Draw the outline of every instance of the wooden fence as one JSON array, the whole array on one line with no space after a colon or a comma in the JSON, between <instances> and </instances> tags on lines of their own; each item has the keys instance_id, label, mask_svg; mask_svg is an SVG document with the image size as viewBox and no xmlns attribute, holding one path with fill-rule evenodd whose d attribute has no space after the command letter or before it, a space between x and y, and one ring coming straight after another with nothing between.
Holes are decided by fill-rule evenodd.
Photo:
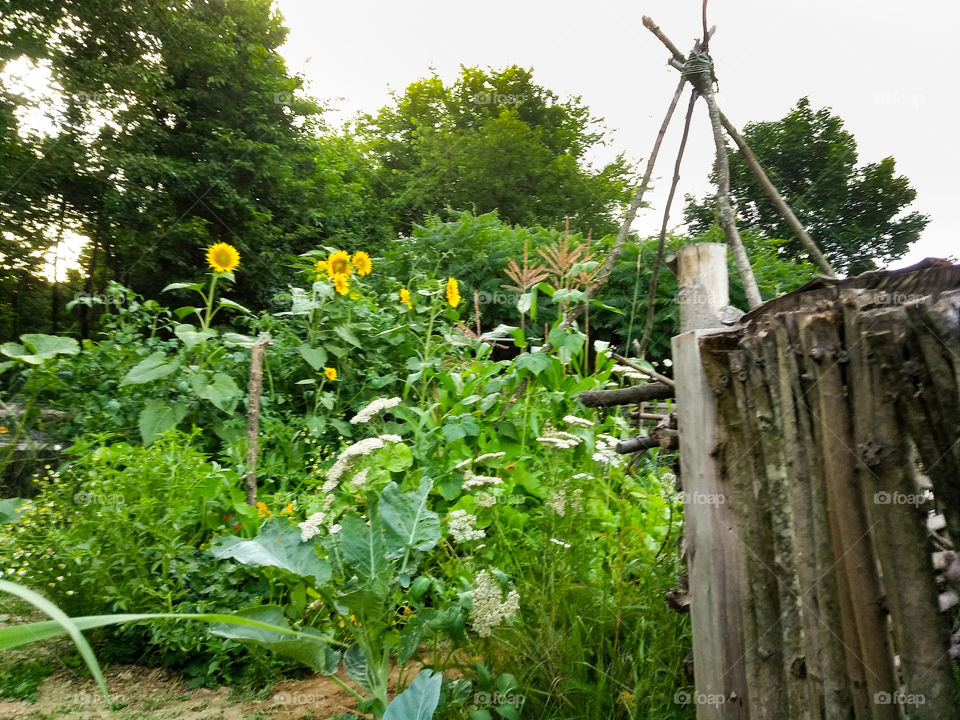
<instances>
[{"instance_id":1,"label":"wooden fence","mask_svg":"<svg viewBox=\"0 0 960 720\"><path fill-rule=\"evenodd\" d=\"M903 271L872 273L848 280L823 279L757 308L732 327L717 329L726 297L725 246L684 248L678 257L681 300L689 306L683 334L673 338L681 469L685 497L696 693L684 699L697 704L697 718L835 719L960 718L951 652L960 567L950 539L960 538L960 267L933 260Z\"/></svg>"}]
</instances>

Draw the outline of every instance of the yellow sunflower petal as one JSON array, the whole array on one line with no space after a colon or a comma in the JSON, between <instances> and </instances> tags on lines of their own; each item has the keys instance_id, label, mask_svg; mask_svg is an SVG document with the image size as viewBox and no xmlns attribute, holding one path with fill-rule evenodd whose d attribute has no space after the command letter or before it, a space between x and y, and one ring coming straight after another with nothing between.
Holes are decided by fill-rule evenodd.
<instances>
[{"instance_id":1,"label":"yellow sunflower petal","mask_svg":"<svg viewBox=\"0 0 960 720\"><path fill-rule=\"evenodd\" d=\"M352 270L350 260L350 256L346 251L340 250L331 255L327 263L327 272L330 278L335 278L338 276L348 277Z\"/></svg>"},{"instance_id":2,"label":"yellow sunflower petal","mask_svg":"<svg viewBox=\"0 0 960 720\"><path fill-rule=\"evenodd\" d=\"M240 257L238 251L230 244L221 242L213 245L208 248L206 258L209 265L217 273L232 272L239 265Z\"/></svg>"},{"instance_id":3,"label":"yellow sunflower petal","mask_svg":"<svg viewBox=\"0 0 960 720\"><path fill-rule=\"evenodd\" d=\"M359 251L353 255L352 261L359 275L364 276L369 275L372 270L372 262L369 254L364 251Z\"/></svg>"}]
</instances>

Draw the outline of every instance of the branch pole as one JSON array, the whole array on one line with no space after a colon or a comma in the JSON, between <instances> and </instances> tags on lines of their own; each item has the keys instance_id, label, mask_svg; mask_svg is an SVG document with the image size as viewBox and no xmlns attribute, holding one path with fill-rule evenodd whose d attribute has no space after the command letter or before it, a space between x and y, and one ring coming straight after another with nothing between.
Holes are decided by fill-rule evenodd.
<instances>
[{"instance_id":1,"label":"branch pole","mask_svg":"<svg viewBox=\"0 0 960 720\"><path fill-rule=\"evenodd\" d=\"M259 446L259 418L262 384L262 368L267 345L272 344L268 338L260 338L251 346L251 364L248 394L248 448L246 458L247 470L245 474L246 496L247 505L255 506L257 502L257 479L256 475Z\"/></svg>"},{"instance_id":2,"label":"branch pole","mask_svg":"<svg viewBox=\"0 0 960 720\"><path fill-rule=\"evenodd\" d=\"M814 263L826 277L836 277L835 272L798 219L768 177L749 146L736 128L724 114L720 112L720 119L724 129L738 147L748 166L779 213L789 226Z\"/></svg>"},{"instance_id":3,"label":"branch pole","mask_svg":"<svg viewBox=\"0 0 960 720\"><path fill-rule=\"evenodd\" d=\"M680 144L675 162L674 173L671 185L664 209L660 234L658 240L657 252L648 289L647 312L644 330L640 344L639 356L642 360L645 356L645 351L651 337L653 328L656 302L656 292L665 246L665 238L672 204L679 181L681 164L688 138L694 108L698 95L697 91L693 89L691 94Z\"/></svg>"},{"instance_id":4,"label":"branch pole","mask_svg":"<svg viewBox=\"0 0 960 720\"><path fill-rule=\"evenodd\" d=\"M614 359L630 368L647 376L659 382L672 388L676 388L673 380L661 374L654 370L646 368L612 351L611 355Z\"/></svg>"},{"instance_id":5,"label":"branch pole","mask_svg":"<svg viewBox=\"0 0 960 720\"><path fill-rule=\"evenodd\" d=\"M715 97L710 76L705 73L696 76L699 80L700 90L707 104L715 141L718 182L717 202L721 224L726 236L751 309L762 305L762 298L744 246L736 225L735 213L729 197L730 187L730 173L726 147L723 138L719 109Z\"/></svg>"},{"instance_id":6,"label":"branch pole","mask_svg":"<svg viewBox=\"0 0 960 720\"><path fill-rule=\"evenodd\" d=\"M595 295L596 291L605 283L628 237L630 228L635 218L651 179L655 163L664 137L686 83L686 78L681 77L662 123L650 155L647 160L644 175L626 214L613 247L596 278L589 290L589 295Z\"/></svg>"}]
</instances>

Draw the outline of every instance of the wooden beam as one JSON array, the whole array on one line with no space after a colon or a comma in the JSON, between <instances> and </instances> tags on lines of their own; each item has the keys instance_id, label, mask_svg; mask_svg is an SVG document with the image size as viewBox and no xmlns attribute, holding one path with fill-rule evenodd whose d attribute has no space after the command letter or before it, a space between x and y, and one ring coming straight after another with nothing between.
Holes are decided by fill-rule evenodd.
<instances>
[{"instance_id":1,"label":"wooden beam","mask_svg":"<svg viewBox=\"0 0 960 720\"><path fill-rule=\"evenodd\" d=\"M586 407L605 407L619 405L635 404L650 400L670 399L674 397L676 392L672 387L660 382L651 382L620 389L610 390L588 391L580 394L579 399Z\"/></svg>"}]
</instances>

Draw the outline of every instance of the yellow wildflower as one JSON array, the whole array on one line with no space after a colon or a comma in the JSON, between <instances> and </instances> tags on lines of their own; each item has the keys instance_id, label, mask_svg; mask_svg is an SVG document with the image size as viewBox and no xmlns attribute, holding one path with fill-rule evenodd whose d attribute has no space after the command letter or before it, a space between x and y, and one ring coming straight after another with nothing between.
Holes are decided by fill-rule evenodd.
<instances>
[{"instance_id":1,"label":"yellow wildflower","mask_svg":"<svg viewBox=\"0 0 960 720\"><path fill-rule=\"evenodd\" d=\"M238 251L230 244L221 242L213 245L208 248L206 259L209 265L217 273L232 272L239 264L240 257Z\"/></svg>"},{"instance_id":2,"label":"yellow wildflower","mask_svg":"<svg viewBox=\"0 0 960 720\"><path fill-rule=\"evenodd\" d=\"M446 289L446 298L451 307L457 307L461 300L458 282L455 278L450 277L447 282Z\"/></svg>"},{"instance_id":3,"label":"yellow wildflower","mask_svg":"<svg viewBox=\"0 0 960 720\"><path fill-rule=\"evenodd\" d=\"M364 251L359 251L353 255L352 263L356 269L358 274L362 276L369 275L372 270L372 262L369 254Z\"/></svg>"},{"instance_id":4,"label":"yellow wildflower","mask_svg":"<svg viewBox=\"0 0 960 720\"><path fill-rule=\"evenodd\" d=\"M334 287L339 294L346 295L349 291L349 283L346 275L334 275L333 280Z\"/></svg>"},{"instance_id":5,"label":"yellow wildflower","mask_svg":"<svg viewBox=\"0 0 960 720\"><path fill-rule=\"evenodd\" d=\"M0 434L6 434L10 431L9 430L6 426L0 425Z\"/></svg>"},{"instance_id":6,"label":"yellow wildflower","mask_svg":"<svg viewBox=\"0 0 960 720\"><path fill-rule=\"evenodd\" d=\"M282 512L284 514L292 514L293 512L293 503L291 502L292 503L288 503Z\"/></svg>"},{"instance_id":7,"label":"yellow wildflower","mask_svg":"<svg viewBox=\"0 0 960 720\"><path fill-rule=\"evenodd\" d=\"M348 277L351 273L350 256L346 251L340 250L331 255L327 263L327 272L329 276L334 279L338 276Z\"/></svg>"},{"instance_id":8,"label":"yellow wildflower","mask_svg":"<svg viewBox=\"0 0 960 720\"><path fill-rule=\"evenodd\" d=\"M328 367L324 369L324 374L328 380L333 381L337 379L337 370L334 368Z\"/></svg>"},{"instance_id":9,"label":"yellow wildflower","mask_svg":"<svg viewBox=\"0 0 960 720\"><path fill-rule=\"evenodd\" d=\"M256 507L259 512L259 516L263 517L272 515L271 511L269 510L264 502L260 501L261 502L257 502Z\"/></svg>"},{"instance_id":10,"label":"yellow wildflower","mask_svg":"<svg viewBox=\"0 0 960 720\"><path fill-rule=\"evenodd\" d=\"M317 280L326 275L328 270L328 265L327 261L322 260L318 260L315 265L315 271Z\"/></svg>"},{"instance_id":11,"label":"yellow wildflower","mask_svg":"<svg viewBox=\"0 0 960 720\"><path fill-rule=\"evenodd\" d=\"M410 294L409 290L405 288L401 288L400 293L400 303L408 305L408 309L412 309L412 303Z\"/></svg>"}]
</instances>

